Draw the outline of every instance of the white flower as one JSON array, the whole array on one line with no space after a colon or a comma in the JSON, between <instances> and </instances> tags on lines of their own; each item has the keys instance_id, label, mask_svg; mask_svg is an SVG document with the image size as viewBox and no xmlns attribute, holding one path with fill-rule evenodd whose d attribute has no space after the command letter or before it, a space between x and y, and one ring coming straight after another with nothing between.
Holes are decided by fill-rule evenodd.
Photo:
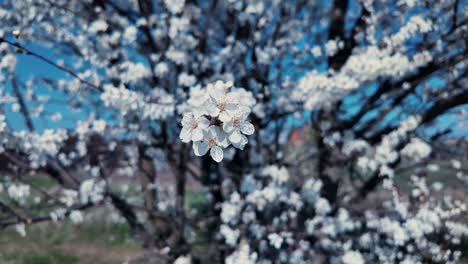
<instances>
[{"instance_id":1,"label":"white flower","mask_svg":"<svg viewBox=\"0 0 468 264\"><path fill-rule=\"evenodd\" d=\"M343 255L342 260L344 264L363 264L365 263L364 259L360 253L356 251L348 251Z\"/></svg>"},{"instance_id":2,"label":"white flower","mask_svg":"<svg viewBox=\"0 0 468 264\"><path fill-rule=\"evenodd\" d=\"M238 207L230 203L223 203L222 207L221 218L223 222L227 223L229 222L237 216L238 216L239 211L240 211Z\"/></svg>"},{"instance_id":3,"label":"white flower","mask_svg":"<svg viewBox=\"0 0 468 264\"><path fill-rule=\"evenodd\" d=\"M188 87L193 86L196 82L196 77L194 75L190 75L184 72L178 76L178 81L179 85L187 86Z\"/></svg>"},{"instance_id":4,"label":"white flower","mask_svg":"<svg viewBox=\"0 0 468 264\"><path fill-rule=\"evenodd\" d=\"M245 10L246 13L253 14L259 14L263 12L264 8L264 3L261 1L252 1L247 7Z\"/></svg>"},{"instance_id":5,"label":"white flower","mask_svg":"<svg viewBox=\"0 0 468 264\"><path fill-rule=\"evenodd\" d=\"M190 256L182 256L178 257L175 261L174 264L191 264L192 262Z\"/></svg>"},{"instance_id":6,"label":"white flower","mask_svg":"<svg viewBox=\"0 0 468 264\"><path fill-rule=\"evenodd\" d=\"M461 169L461 162L457 160L453 159L452 161L451 159L451 163L453 168L458 170ZM1 123L0 125L0 133L1 131ZM0 117L0 124L1 122L1 115Z\"/></svg>"},{"instance_id":7,"label":"white flower","mask_svg":"<svg viewBox=\"0 0 468 264\"><path fill-rule=\"evenodd\" d=\"M105 129L106 125L106 122L103 120L95 120L93 123L93 127L94 131L98 132L99 133L103 133Z\"/></svg>"},{"instance_id":8,"label":"white flower","mask_svg":"<svg viewBox=\"0 0 468 264\"><path fill-rule=\"evenodd\" d=\"M25 225L24 223L20 223L20 224L15 225L15 230L23 237L27 236L26 235Z\"/></svg>"},{"instance_id":9,"label":"white flower","mask_svg":"<svg viewBox=\"0 0 468 264\"><path fill-rule=\"evenodd\" d=\"M439 170L440 168L438 164L428 164L427 167L428 170L432 172L440 171Z\"/></svg>"},{"instance_id":10,"label":"white flower","mask_svg":"<svg viewBox=\"0 0 468 264\"><path fill-rule=\"evenodd\" d=\"M5 54L0 61L0 70L2 69L6 69L10 71L13 71L15 68L17 63L17 59L15 55L11 54Z\"/></svg>"},{"instance_id":11,"label":"white flower","mask_svg":"<svg viewBox=\"0 0 468 264\"><path fill-rule=\"evenodd\" d=\"M82 223L84 218L83 219L83 215L82 212L77 210L73 210L73 212L72 210L69 216L70 220L75 224L77 224Z\"/></svg>"},{"instance_id":12,"label":"white flower","mask_svg":"<svg viewBox=\"0 0 468 264\"><path fill-rule=\"evenodd\" d=\"M268 237L270 245L277 249L280 249L283 242L283 238L279 235L275 233L271 233L273 234L269 234Z\"/></svg>"},{"instance_id":13,"label":"white flower","mask_svg":"<svg viewBox=\"0 0 468 264\"><path fill-rule=\"evenodd\" d=\"M337 53L339 46L339 45L338 41L334 40L330 40L326 43L325 50L328 56L332 56Z\"/></svg>"},{"instance_id":14,"label":"white flower","mask_svg":"<svg viewBox=\"0 0 468 264\"><path fill-rule=\"evenodd\" d=\"M140 80L149 76L150 75L150 71L148 69L144 64L140 63L136 63L128 61L125 62L120 65L121 72L122 71L120 76L124 82L136 82Z\"/></svg>"},{"instance_id":15,"label":"white flower","mask_svg":"<svg viewBox=\"0 0 468 264\"><path fill-rule=\"evenodd\" d=\"M248 244L249 243L241 242L241 244L237 250L230 255L225 260L226 264L255 264L257 259L257 253L253 252L254 253L250 254L250 248Z\"/></svg>"},{"instance_id":16,"label":"white flower","mask_svg":"<svg viewBox=\"0 0 468 264\"><path fill-rule=\"evenodd\" d=\"M16 29L17 30L13 30L12 33L17 39L20 35L21 33L21 31L20 30Z\"/></svg>"},{"instance_id":17,"label":"white flower","mask_svg":"<svg viewBox=\"0 0 468 264\"><path fill-rule=\"evenodd\" d=\"M165 0L164 2L167 8L171 13L176 14L182 11L184 7L185 3L185 0Z\"/></svg>"},{"instance_id":18,"label":"white flower","mask_svg":"<svg viewBox=\"0 0 468 264\"><path fill-rule=\"evenodd\" d=\"M60 198L60 201L65 204L65 205L69 207L73 205L75 203L78 196L78 192L74 190L68 189L64 189L63 192L63 197Z\"/></svg>"},{"instance_id":19,"label":"white flower","mask_svg":"<svg viewBox=\"0 0 468 264\"><path fill-rule=\"evenodd\" d=\"M231 116L239 109L235 103L234 99L231 94L227 93L227 87L223 83L218 81L214 86L208 86L208 90L210 97L208 104L206 106L206 110L208 114L214 117L218 117L223 123L231 119Z\"/></svg>"},{"instance_id":20,"label":"white flower","mask_svg":"<svg viewBox=\"0 0 468 264\"><path fill-rule=\"evenodd\" d=\"M276 165L269 165L271 166L266 166L266 167L262 169L261 174L264 176L269 176L275 181L281 183L287 182L290 177L289 174L288 169L287 171L286 167L280 167Z\"/></svg>"},{"instance_id":21,"label":"white flower","mask_svg":"<svg viewBox=\"0 0 468 264\"><path fill-rule=\"evenodd\" d=\"M221 215L220 215L223 222L224 223L228 223L232 221L237 217L239 216L241 209L240 205L239 204L240 197L238 193L234 192L231 196L229 201L226 201L222 203L221 208Z\"/></svg>"},{"instance_id":22,"label":"white flower","mask_svg":"<svg viewBox=\"0 0 468 264\"><path fill-rule=\"evenodd\" d=\"M199 141L203 139L203 132L209 127L210 123L210 121L204 117L203 116L197 117L192 113L185 113L182 120L182 125L183 127L180 133L180 139L184 142L186 143L192 141Z\"/></svg>"},{"instance_id":23,"label":"white flower","mask_svg":"<svg viewBox=\"0 0 468 264\"><path fill-rule=\"evenodd\" d=\"M188 100L188 102L191 106L196 107L201 107L205 104L209 97L209 96L205 89L203 89L199 86L195 86L190 89L190 97Z\"/></svg>"},{"instance_id":24,"label":"white flower","mask_svg":"<svg viewBox=\"0 0 468 264\"><path fill-rule=\"evenodd\" d=\"M101 201L104 197L104 192L105 182L103 181L97 182L96 183L94 179L89 179L82 182L80 188L80 195L81 201L82 203L86 203L90 202L95 203Z\"/></svg>"},{"instance_id":25,"label":"white flower","mask_svg":"<svg viewBox=\"0 0 468 264\"><path fill-rule=\"evenodd\" d=\"M108 27L108 24L103 20L99 20L95 21L90 25L88 29L90 32L96 34L94 33L102 32L106 31Z\"/></svg>"},{"instance_id":26,"label":"white flower","mask_svg":"<svg viewBox=\"0 0 468 264\"><path fill-rule=\"evenodd\" d=\"M418 161L425 158L429 156L431 152L431 147L426 143L420 139L418 138L412 138L410 142L401 150L401 153L417 161Z\"/></svg>"},{"instance_id":27,"label":"white flower","mask_svg":"<svg viewBox=\"0 0 468 264\"><path fill-rule=\"evenodd\" d=\"M239 111L232 115L231 119L223 123L223 130L229 134L229 140L234 144L238 144L242 141L247 141L246 137L241 134L248 135L252 135L255 130L253 125L245 119L248 117L248 112L243 111Z\"/></svg>"},{"instance_id":28,"label":"white flower","mask_svg":"<svg viewBox=\"0 0 468 264\"><path fill-rule=\"evenodd\" d=\"M175 63L179 65L185 64L187 62L188 58L187 54L183 51L175 48L171 46L171 47L166 53L167 58Z\"/></svg>"},{"instance_id":29,"label":"white flower","mask_svg":"<svg viewBox=\"0 0 468 264\"><path fill-rule=\"evenodd\" d=\"M331 211L331 207L328 201L324 198L319 198L315 203L315 209L317 214L320 215L325 215Z\"/></svg>"},{"instance_id":30,"label":"white flower","mask_svg":"<svg viewBox=\"0 0 468 264\"><path fill-rule=\"evenodd\" d=\"M250 113L250 109L254 107L256 103L256 101L251 91L248 91L243 88L236 88L230 92L232 98L234 102L244 108L248 108L249 110Z\"/></svg>"},{"instance_id":31,"label":"white flower","mask_svg":"<svg viewBox=\"0 0 468 264\"><path fill-rule=\"evenodd\" d=\"M240 233L238 229L233 229L228 226L223 224L222 226L221 224L220 231L221 235L225 238L226 243L231 246L235 246L238 238L239 238Z\"/></svg>"},{"instance_id":32,"label":"white flower","mask_svg":"<svg viewBox=\"0 0 468 264\"><path fill-rule=\"evenodd\" d=\"M5 116L0 114L0 132L3 132L4 131L6 127Z\"/></svg>"},{"instance_id":33,"label":"white flower","mask_svg":"<svg viewBox=\"0 0 468 264\"><path fill-rule=\"evenodd\" d=\"M126 41L130 43L135 41L136 40L137 32L138 32L136 27L132 26L130 26L126 28L124 32L123 37Z\"/></svg>"},{"instance_id":34,"label":"white flower","mask_svg":"<svg viewBox=\"0 0 468 264\"><path fill-rule=\"evenodd\" d=\"M220 162L223 158L223 147L227 147L229 144L224 133L219 128L215 126L211 126L206 132L205 130L202 141L198 141L193 143L193 149L196 156L202 156L206 154L210 149L210 155L216 162Z\"/></svg>"},{"instance_id":35,"label":"white flower","mask_svg":"<svg viewBox=\"0 0 468 264\"><path fill-rule=\"evenodd\" d=\"M169 70L167 63L163 62L158 62L160 63L156 64L154 71L155 75L159 77L163 77Z\"/></svg>"},{"instance_id":36,"label":"white flower","mask_svg":"<svg viewBox=\"0 0 468 264\"><path fill-rule=\"evenodd\" d=\"M315 57L320 57L322 55L322 51L320 47L321 46L314 46L311 50L312 55Z\"/></svg>"},{"instance_id":37,"label":"white flower","mask_svg":"<svg viewBox=\"0 0 468 264\"><path fill-rule=\"evenodd\" d=\"M65 218L66 210L63 208L58 208L51 212L50 213L49 215L52 221L55 222L56 222Z\"/></svg>"},{"instance_id":38,"label":"white flower","mask_svg":"<svg viewBox=\"0 0 468 264\"><path fill-rule=\"evenodd\" d=\"M17 185L13 184L8 187L7 192L10 198L20 203L24 203L26 198L30 195L30 185L20 184Z\"/></svg>"}]
</instances>

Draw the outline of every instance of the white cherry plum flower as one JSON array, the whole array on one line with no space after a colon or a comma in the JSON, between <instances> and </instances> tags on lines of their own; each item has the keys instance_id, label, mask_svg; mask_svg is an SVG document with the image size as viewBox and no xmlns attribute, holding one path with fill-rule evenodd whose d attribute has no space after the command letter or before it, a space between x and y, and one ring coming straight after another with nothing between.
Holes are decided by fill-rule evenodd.
<instances>
[{"instance_id":1,"label":"white cherry plum flower","mask_svg":"<svg viewBox=\"0 0 468 264\"><path fill-rule=\"evenodd\" d=\"M206 117L202 116L196 116L190 112L189 113L185 113L182 119L182 129L180 135L182 142L187 143L191 141L198 141L202 140L204 135L203 132L210 126L210 121Z\"/></svg>"},{"instance_id":2,"label":"white cherry plum flower","mask_svg":"<svg viewBox=\"0 0 468 264\"><path fill-rule=\"evenodd\" d=\"M220 162L224 157L223 148L226 148L229 144L225 134L219 127L215 126L210 126L208 130L204 131L203 139L201 141L197 141L193 143L193 149L196 156L202 156L206 154L210 149L210 155L216 162Z\"/></svg>"},{"instance_id":3,"label":"white cherry plum flower","mask_svg":"<svg viewBox=\"0 0 468 264\"><path fill-rule=\"evenodd\" d=\"M231 119L223 123L223 130L230 135L228 138L234 146L242 150L244 146L248 141L246 135L252 135L255 130L254 126L247 120L249 113L245 111L238 111L230 117Z\"/></svg>"},{"instance_id":4,"label":"white cherry plum flower","mask_svg":"<svg viewBox=\"0 0 468 264\"><path fill-rule=\"evenodd\" d=\"M217 117L223 122L228 121L238 108L238 106L235 102L234 94L228 92L228 88L233 85L230 83L225 83L218 81L214 84L208 85L207 89L209 94L209 99L205 108L210 116Z\"/></svg>"}]
</instances>

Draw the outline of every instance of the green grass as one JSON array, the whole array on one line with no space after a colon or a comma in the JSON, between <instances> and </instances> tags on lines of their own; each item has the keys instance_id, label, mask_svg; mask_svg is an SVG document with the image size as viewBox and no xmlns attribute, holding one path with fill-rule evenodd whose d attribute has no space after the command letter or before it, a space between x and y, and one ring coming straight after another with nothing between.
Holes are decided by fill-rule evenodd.
<instances>
[{"instance_id":1,"label":"green grass","mask_svg":"<svg viewBox=\"0 0 468 264\"><path fill-rule=\"evenodd\" d=\"M204 210L208 204L208 202L203 192L196 190L191 189L187 189L186 192L185 201L185 205L187 210L192 209L194 209L198 211Z\"/></svg>"},{"instance_id":2,"label":"green grass","mask_svg":"<svg viewBox=\"0 0 468 264\"><path fill-rule=\"evenodd\" d=\"M54 180L49 177L45 175L39 175L33 175L26 177L24 181L29 184L38 188L43 189L50 189L57 185L57 184Z\"/></svg>"},{"instance_id":3,"label":"green grass","mask_svg":"<svg viewBox=\"0 0 468 264\"><path fill-rule=\"evenodd\" d=\"M15 254L11 255L8 255L3 258L4 263L12 263L33 264L51 264L55 263L59 264L60 263L69 264L82 263L78 257L72 256L68 256L64 255L59 252L53 252L49 253L25 255L19 255Z\"/></svg>"},{"instance_id":4,"label":"green grass","mask_svg":"<svg viewBox=\"0 0 468 264\"><path fill-rule=\"evenodd\" d=\"M35 225L27 227L27 237L22 237L11 228L2 231L0 238L0 263L11 264L72 264L76 263L93 264L101 264L122 263L129 257L141 254L142 250L136 241L133 240L132 235L128 226L124 224L108 224L99 222L93 223L87 223L80 225L76 225L67 222L55 224L49 223Z\"/></svg>"}]
</instances>

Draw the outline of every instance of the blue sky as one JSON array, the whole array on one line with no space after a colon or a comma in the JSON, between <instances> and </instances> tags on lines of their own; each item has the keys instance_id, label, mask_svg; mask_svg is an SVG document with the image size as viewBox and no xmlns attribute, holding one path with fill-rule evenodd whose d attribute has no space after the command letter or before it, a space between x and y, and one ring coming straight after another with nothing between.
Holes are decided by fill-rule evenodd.
<instances>
[{"instance_id":1,"label":"blue sky","mask_svg":"<svg viewBox=\"0 0 468 264\"><path fill-rule=\"evenodd\" d=\"M72 78L62 71L34 57L19 53L17 57L16 73L22 81L24 81L34 77L41 77L59 80L60 79L68 80ZM58 112L63 115L63 119L60 121L56 121L33 118L34 127L39 131L41 131L46 128L57 128L59 127L70 128L74 127L76 120L84 117L79 113L70 113L70 110L62 104L49 102L44 105L45 111L53 113ZM10 110L7 114L8 121L14 130L22 130L27 129L24 118L20 112L15 112L11 111L11 105L7 108ZM60 92L51 89L45 85L39 82L34 82L34 90L40 95L48 96L57 100L64 100L66 97ZM33 45L27 45L28 48L48 58L54 59L58 58L53 52L51 48L41 46L32 44ZM8 81L6 89L7 93L12 94L11 84ZM36 106L27 101L27 107L30 109ZM26 91L20 87L22 94Z\"/></svg>"}]
</instances>

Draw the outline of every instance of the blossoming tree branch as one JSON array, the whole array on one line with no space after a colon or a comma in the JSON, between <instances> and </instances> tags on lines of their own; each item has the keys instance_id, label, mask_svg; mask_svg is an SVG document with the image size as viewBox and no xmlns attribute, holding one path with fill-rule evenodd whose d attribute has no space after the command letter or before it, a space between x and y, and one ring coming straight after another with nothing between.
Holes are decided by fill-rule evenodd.
<instances>
[{"instance_id":1,"label":"blossoming tree branch","mask_svg":"<svg viewBox=\"0 0 468 264\"><path fill-rule=\"evenodd\" d=\"M148 254L130 261L158 260L162 263L298 263L456 263L461 257L461 240L468 235L466 197L457 196L450 187L432 177L441 169L466 192L468 177L466 158L468 87L467 63L468 5L464 0L425 1L401 0L336 0L332 1L232 0L83 0L4 0L0 6L0 215L0 229L12 228L27 237L29 226L42 222L72 221L77 224L90 220L95 209L110 210L114 220L127 223ZM204 195L205 207L192 209L187 193L194 188ZM35 184L34 178L45 176L53 182L54 189Z\"/></svg>"}]
</instances>

